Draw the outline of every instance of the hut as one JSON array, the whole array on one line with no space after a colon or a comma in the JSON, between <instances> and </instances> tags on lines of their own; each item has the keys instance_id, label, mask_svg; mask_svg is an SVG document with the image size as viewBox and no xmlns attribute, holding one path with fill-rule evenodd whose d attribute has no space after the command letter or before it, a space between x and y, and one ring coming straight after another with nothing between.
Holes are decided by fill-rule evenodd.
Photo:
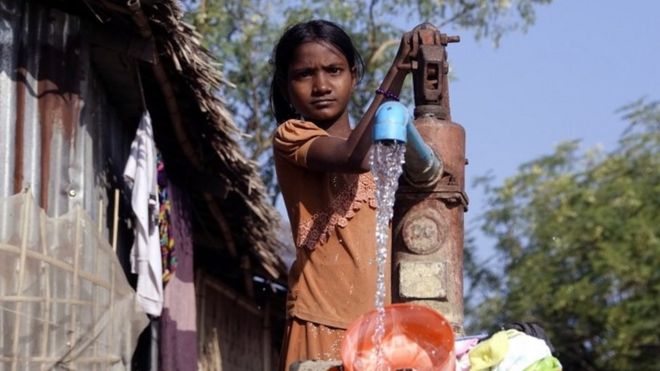
<instances>
[{"instance_id":1,"label":"hut","mask_svg":"<svg viewBox=\"0 0 660 371\"><path fill-rule=\"evenodd\" d=\"M225 84L218 65L201 45L200 36L185 22L176 0L3 0L0 4L0 262L0 370L56 368L100 370L113 369L151 369L272 370L277 363L284 316L286 268L281 256L283 246L277 237L278 212L266 201L265 188L254 165L241 151L238 130L217 92ZM146 317L128 303L138 279L131 271L131 251L137 227L130 186L123 176L139 124L149 116L166 186L179 198L160 203L160 214L179 219L181 238L162 237L174 245L163 243L164 303L161 315ZM135 334L144 328L135 349ZM107 346L121 338L121 345Z\"/></svg>"}]
</instances>

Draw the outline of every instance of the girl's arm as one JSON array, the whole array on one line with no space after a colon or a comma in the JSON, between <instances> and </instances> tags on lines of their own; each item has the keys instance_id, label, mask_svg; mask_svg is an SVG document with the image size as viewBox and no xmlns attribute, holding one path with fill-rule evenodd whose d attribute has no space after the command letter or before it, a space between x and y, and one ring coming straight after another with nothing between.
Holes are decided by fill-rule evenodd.
<instances>
[{"instance_id":1,"label":"girl's arm","mask_svg":"<svg viewBox=\"0 0 660 371\"><path fill-rule=\"evenodd\" d=\"M365 172L370 170L368 153L373 141L372 135L374 116L377 109L387 98L382 94L376 94L368 108L349 136L345 139L336 136L322 137L317 138L310 146L307 156L307 163L310 169L322 171L357 172ZM413 40L411 32L406 32L402 38L398 52L379 89L399 96L406 76L410 71L410 55Z\"/></svg>"}]
</instances>

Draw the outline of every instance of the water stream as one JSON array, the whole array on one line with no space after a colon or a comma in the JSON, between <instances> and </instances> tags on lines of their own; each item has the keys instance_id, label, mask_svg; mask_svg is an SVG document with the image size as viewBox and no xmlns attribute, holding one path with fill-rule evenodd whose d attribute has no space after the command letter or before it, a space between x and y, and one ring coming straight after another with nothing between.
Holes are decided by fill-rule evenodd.
<instances>
[{"instance_id":1,"label":"water stream","mask_svg":"<svg viewBox=\"0 0 660 371\"><path fill-rule=\"evenodd\" d=\"M378 313L374 340L376 347L377 366L376 371L388 370L383 365L382 343L384 334L384 309L386 290L385 272L388 252L389 224L393 216L393 207L395 199L395 193L398 187L398 179L402 172L402 165L404 161L405 144L394 142L377 142L374 146L371 156L371 170L376 184L377 216L376 234L377 250L376 258L377 266L377 288L375 300L375 307Z\"/></svg>"}]
</instances>

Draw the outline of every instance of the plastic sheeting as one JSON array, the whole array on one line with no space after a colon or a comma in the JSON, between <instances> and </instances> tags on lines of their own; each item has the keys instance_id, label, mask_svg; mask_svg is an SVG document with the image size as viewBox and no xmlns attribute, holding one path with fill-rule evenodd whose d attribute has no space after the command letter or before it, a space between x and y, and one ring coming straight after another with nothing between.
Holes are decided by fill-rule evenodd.
<instances>
[{"instance_id":1,"label":"plastic sheeting","mask_svg":"<svg viewBox=\"0 0 660 371\"><path fill-rule=\"evenodd\" d=\"M99 227L78 207L61 216L54 218L49 217L37 206L29 191L6 198L0 198L0 370L70 369L89 370L117 370L130 369L130 363L139 333L149 324L146 315L140 312L135 303L135 293L129 284L112 248L98 233Z\"/></svg>"}]
</instances>

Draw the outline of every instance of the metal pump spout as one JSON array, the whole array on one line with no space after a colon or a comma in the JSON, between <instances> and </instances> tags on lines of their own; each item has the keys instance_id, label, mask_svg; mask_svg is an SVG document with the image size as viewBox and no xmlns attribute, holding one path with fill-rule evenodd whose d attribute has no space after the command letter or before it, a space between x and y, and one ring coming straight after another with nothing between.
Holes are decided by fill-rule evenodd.
<instances>
[{"instance_id":1,"label":"metal pump spout","mask_svg":"<svg viewBox=\"0 0 660 371\"><path fill-rule=\"evenodd\" d=\"M399 102L391 101L381 105L375 114L374 133L374 141L383 143L394 142L405 143L406 147L404 170L404 175L410 184L417 187L431 187L441 178L443 171L443 162L431 147L427 145L413 123L412 117L405 106Z\"/></svg>"}]
</instances>

